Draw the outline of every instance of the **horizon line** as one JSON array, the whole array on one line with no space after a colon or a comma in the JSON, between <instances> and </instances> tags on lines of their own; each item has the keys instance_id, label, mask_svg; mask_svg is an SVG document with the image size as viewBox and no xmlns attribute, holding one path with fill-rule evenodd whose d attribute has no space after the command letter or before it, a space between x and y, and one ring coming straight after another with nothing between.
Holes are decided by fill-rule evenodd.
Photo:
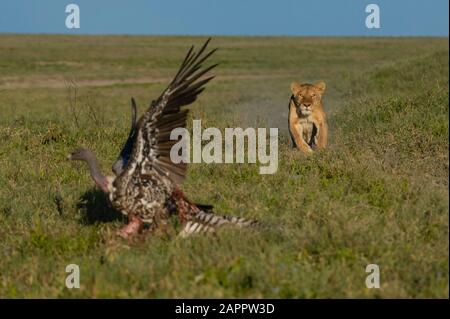
<instances>
[{"instance_id":1,"label":"horizon line","mask_svg":"<svg viewBox=\"0 0 450 319\"><path fill-rule=\"evenodd\" d=\"M243 34L239 35L231 34L170 34L136 33L80 33L36 32L18 32L0 31L0 35L37 35L35 36L44 35L67 36L135 36L140 37L144 36L165 37L253 37L257 38L268 37L301 38L303 37L308 38L445 38L449 39L449 35L401 35L403 34L395 35L369 35L365 34L339 35L316 35L312 34L308 35L275 34L261 35L263 34Z\"/></svg>"}]
</instances>

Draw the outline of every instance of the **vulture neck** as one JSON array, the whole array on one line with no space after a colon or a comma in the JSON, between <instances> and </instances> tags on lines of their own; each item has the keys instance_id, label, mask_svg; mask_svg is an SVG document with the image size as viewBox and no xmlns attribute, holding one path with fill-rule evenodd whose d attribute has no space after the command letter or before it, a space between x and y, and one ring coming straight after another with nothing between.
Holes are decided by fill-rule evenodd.
<instances>
[{"instance_id":1,"label":"vulture neck","mask_svg":"<svg viewBox=\"0 0 450 319\"><path fill-rule=\"evenodd\" d=\"M89 167L91 177L99 188L102 189L105 193L109 193L109 183L107 178L101 173L96 156L91 152L90 151L85 155L84 159L87 163Z\"/></svg>"}]
</instances>

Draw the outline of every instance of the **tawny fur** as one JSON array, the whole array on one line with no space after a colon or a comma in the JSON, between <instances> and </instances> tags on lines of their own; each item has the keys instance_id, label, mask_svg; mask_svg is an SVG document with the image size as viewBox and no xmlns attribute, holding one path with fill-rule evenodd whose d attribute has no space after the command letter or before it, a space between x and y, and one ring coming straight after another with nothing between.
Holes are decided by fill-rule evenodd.
<instances>
[{"instance_id":1,"label":"tawny fur","mask_svg":"<svg viewBox=\"0 0 450 319\"><path fill-rule=\"evenodd\" d=\"M317 149L324 149L327 145L328 130L325 112L322 103L321 98L324 93L326 86L324 82L319 82L315 84L301 84L294 81L291 85L292 96L289 105L289 131L292 139L293 145L307 155L312 154Z\"/></svg>"}]
</instances>

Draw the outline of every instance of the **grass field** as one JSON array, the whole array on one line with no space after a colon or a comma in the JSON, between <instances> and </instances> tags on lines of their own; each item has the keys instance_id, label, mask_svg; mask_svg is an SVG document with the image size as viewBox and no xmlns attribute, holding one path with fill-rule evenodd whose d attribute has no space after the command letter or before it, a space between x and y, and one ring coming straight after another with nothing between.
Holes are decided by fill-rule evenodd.
<instances>
[{"instance_id":1,"label":"grass field","mask_svg":"<svg viewBox=\"0 0 450 319\"><path fill-rule=\"evenodd\" d=\"M449 241L448 38L214 38L211 45L221 48L210 61L221 63L215 72L216 77L192 108L191 119L202 119L202 127L280 127L279 168L275 175L258 175L258 164L217 165L191 164L183 190L193 201L213 204L218 212L255 218L270 226L258 231L223 230L216 236L199 236L185 240L154 234L131 244L114 235L124 220L106 206L105 198L94 189L85 166L67 162L66 155L77 146L89 147L99 155L104 172L109 172L129 129L129 99L135 96L141 114L152 98L156 98L175 72L189 45L202 43L205 39L188 37L68 36L36 36L0 35L0 297L89 297L175 298L182 297L308 298L360 297L365 298L430 297L449 298ZM294 80L307 81L325 80L328 86L323 102L329 116L330 147L308 159L290 147L287 131L287 115L290 83ZM81 289L65 288L65 266L72 263L79 264L81 272ZM381 272L381 289L368 289L365 285L367 264L378 264ZM67 82L77 83L75 104L74 89Z\"/></svg>"}]
</instances>

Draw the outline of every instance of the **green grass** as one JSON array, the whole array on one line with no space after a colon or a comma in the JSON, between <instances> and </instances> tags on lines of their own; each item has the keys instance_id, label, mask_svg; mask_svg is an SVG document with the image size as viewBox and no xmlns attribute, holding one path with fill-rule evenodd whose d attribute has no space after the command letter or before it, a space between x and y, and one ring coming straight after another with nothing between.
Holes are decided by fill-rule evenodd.
<instances>
[{"instance_id":1,"label":"green grass","mask_svg":"<svg viewBox=\"0 0 450 319\"><path fill-rule=\"evenodd\" d=\"M118 239L113 233L124 223L118 214L107 207L104 196L94 189L85 166L67 162L66 156L74 148L82 145L93 149L100 158L103 169L108 172L128 132L130 96L137 98L140 111L164 88L191 43L200 44L204 39L185 37L154 37L32 36L0 35L0 297L141 297L145 298L216 297L296 298L341 297L383 298L402 297L449 298L449 240L448 39L408 38L214 38L213 45L221 48L212 60L221 62L215 79L192 108L191 119L201 118L203 127L267 126L280 128L279 169L275 175L258 175L258 165L191 165L183 190L194 201L213 204L219 212L255 218L270 226L258 231L223 230L216 236L199 236L184 240L155 234L133 243ZM308 81L325 80L328 86L324 101L330 124L330 148L308 158L291 149L286 129L289 86L292 80ZM73 262L81 267L81 289L65 289L65 266ZM368 289L365 285L365 266L373 263L380 265L381 289ZM75 117L64 80L74 80L79 83Z\"/></svg>"}]
</instances>

